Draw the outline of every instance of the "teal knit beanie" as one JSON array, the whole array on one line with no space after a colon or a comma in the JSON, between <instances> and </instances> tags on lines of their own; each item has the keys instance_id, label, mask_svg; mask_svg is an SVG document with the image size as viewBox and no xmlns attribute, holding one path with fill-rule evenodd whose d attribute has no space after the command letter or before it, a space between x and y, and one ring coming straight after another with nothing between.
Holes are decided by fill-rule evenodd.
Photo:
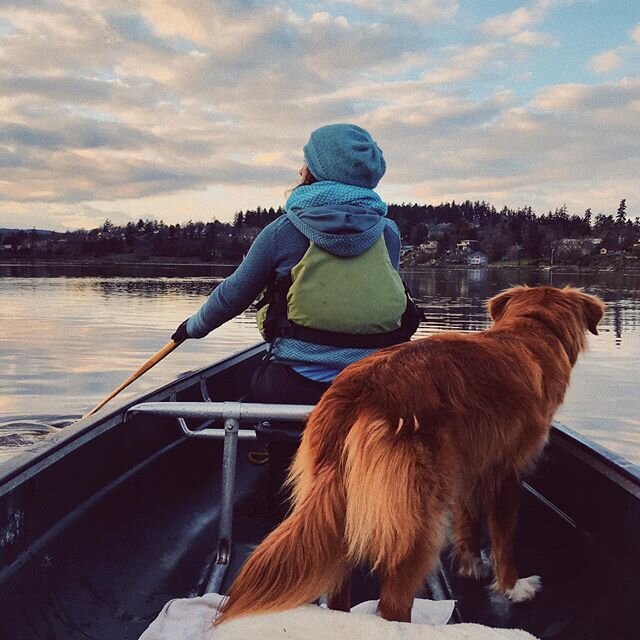
<instances>
[{"instance_id":1,"label":"teal knit beanie","mask_svg":"<svg viewBox=\"0 0 640 640\"><path fill-rule=\"evenodd\" d=\"M309 141L304 148L304 156L308 167L314 177L319 180L333 181L373 189L384 175L386 167L382 152L366 130L353 124L332 124L320 128L312 132Z\"/></svg>"}]
</instances>

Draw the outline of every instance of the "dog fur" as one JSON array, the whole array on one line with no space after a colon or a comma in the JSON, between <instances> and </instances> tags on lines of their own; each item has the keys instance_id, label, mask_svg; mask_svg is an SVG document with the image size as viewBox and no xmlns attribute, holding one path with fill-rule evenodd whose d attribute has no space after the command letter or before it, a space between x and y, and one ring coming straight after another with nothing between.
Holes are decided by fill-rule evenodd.
<instances>
[{"instance_id":1,"label":"dog fur","mask_svg":"<svg viewBox=\"0 0 640 640\"><path fill-rule=\"evenodd\" d=\"M235 580L216 624L244 615L282 610L313 601L324 593L330 594L329 607L348 611L351 568L363 564L372 567L381 578L379 614L388 620L409 621L412 603L426 576L437 564L451 515L453 548L461 574L478 578L482 570L479 536L483 517L487 518L496 591L516 601L531 599L541 587L539 577L518 578L514 560L513 541L521 476L531 469L547 440L553 415L563 400L573 366L586 344L586 331L596 334L605 304L575 288L522 287L507 290L489 300L488 308L493 324L488 330L472 334L448 332L385 349L347 367L336 379L311 414L290 473L293 503L292 513L253 552Z\"/></svg>"}]
</instances>

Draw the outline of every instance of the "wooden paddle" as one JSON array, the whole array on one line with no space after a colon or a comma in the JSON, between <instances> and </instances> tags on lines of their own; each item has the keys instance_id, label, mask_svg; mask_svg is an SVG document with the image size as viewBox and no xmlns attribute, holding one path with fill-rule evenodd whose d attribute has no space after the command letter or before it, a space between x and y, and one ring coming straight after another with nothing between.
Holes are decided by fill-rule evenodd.
<instances>
[{"instance_id":1,"label":"wooden paddle","mask_svg":"<svg viewBox=\"0 0 640 640\"><path fill-rule=\"evenodd\" d=\"M87 417L93 414L133 382L154 366L175 349L183 342L177 342L171 340L166 345L155 354L110 394L110 395L82 417Z\"/></svg>"}]
</instances>

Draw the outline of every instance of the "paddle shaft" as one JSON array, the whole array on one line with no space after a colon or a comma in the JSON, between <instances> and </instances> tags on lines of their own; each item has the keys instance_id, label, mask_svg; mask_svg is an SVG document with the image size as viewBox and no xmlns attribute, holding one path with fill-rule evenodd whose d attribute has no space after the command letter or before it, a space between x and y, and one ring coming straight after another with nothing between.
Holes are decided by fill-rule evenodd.
<instances>
[{"instance_id":1,"label":"paddle shaft","mask_svg":"<svg viewBox=\"0 0 640 640\"><path fill-rule=\"evenodd\" d=\"M119 386L106 398L102 401L90 411L83 416L84 417L90 416L97 411L117 395L123 390L164 358L181 344L181 342L175 342L172 340L155 354Z\"/></svg>"}]
</instances>

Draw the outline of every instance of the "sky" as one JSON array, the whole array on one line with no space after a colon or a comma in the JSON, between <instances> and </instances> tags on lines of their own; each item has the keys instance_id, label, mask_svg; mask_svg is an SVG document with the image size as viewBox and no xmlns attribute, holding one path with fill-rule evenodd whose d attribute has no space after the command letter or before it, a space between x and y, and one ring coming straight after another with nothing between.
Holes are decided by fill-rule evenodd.
<instances>
[{"instance_id":1,"label":"sky","mask_svg":"<svg viewBox=\"0 0 640 640\"><path fill-rule=\"evenodd\" d=\"M107 218L120 225L141 218L163 219L167 224L195 220L231 220L237 210L282 205L302 163L302 149L313 129L332 122L351 122L367 128L384 152L388 170L377 190L389 202L439 203L444 201L485 200L499 208L531 205L538 214L566 205L570 213L614 213L623 197L632 218L640 213L640 3L636 0L491 0L318 0L311 2L276 0L0 0L0 226L62 230L98 227Z\"/></svg>"}]
</instances>

